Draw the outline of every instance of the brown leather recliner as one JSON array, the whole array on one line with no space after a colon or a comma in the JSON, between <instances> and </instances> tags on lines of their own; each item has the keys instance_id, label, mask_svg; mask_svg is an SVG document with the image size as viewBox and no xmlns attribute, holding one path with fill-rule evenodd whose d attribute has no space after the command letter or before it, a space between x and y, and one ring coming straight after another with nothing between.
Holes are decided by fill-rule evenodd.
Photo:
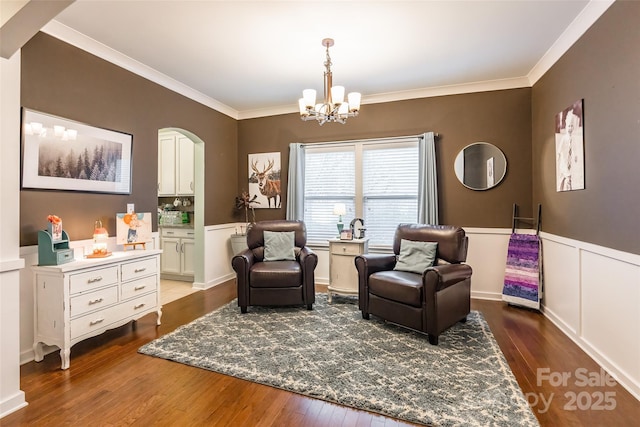
<instances>
[{"instance_id":1,"label":"brown leather recliner","mask_svg":"<svg viewBox=\"0 0 640 427\"><path fill-rule=\"evenodd\" d=\"M237 281L238 305L243 313L247 313L247 306L258 306L306 305L307 310L311 310L315 299L314 272L318 259L316 254L309 248L305 246L307 238L305 224L301 221L275 220L259 222L250 227L247 233L247 243L248 249L234 256L232 260L232 267L236 271ZM295 260L264 261L265 251L264 231L284 232L295 231L295 240L294 244Z\"/></svg>"},{"instance_id":2,"label":"brown leather recliner","mask_svg":"<svg viewBox=\"0 0 640 427\"><path fill-rule=\"evenodd\" d=\"M359 306L364 319L369 319L369 315L373 314L390 322L428 334L429 343L438 345L438 336L445 330L459 321L465 322L470 310L470 287L472 271L471 267L463 263L466 259L468 240L463 229L459 227L412 224L400 224L397 228L394 239L393 248L394 254L366 254L356 257L355 264L358 272L359 288ZM429 267L421 274L410 272L393 270L399 254L402 239L425 242L437 242L436 259L433 267Z\"/></svg>"}]
</instances>

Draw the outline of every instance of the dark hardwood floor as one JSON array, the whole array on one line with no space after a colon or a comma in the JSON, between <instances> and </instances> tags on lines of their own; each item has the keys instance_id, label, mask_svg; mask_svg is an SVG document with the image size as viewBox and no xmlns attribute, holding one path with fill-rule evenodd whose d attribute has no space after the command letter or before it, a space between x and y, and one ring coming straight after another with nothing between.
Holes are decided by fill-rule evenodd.
<instances>
[{"instance_id":1,"label":"dark hardwood floor","mask_svg":"<svg viewBox=\"0 0 640 427\"><path fill-rule=\"evenodd\" d=\"M235 282L231 281L206 291L198 292L163 306L162 326L155 327L155 315L149 315L138 321L77 344L72 348L70 369L62 372L58 352L50 354L40 363L31 362L21 366L21 388L26 394L28 406L0 420L1 426L118 426L122 425L171 426L405 426L410 424L363 411L356 410L269 387L137 353L140 346L222 305L235 297ZM583 379L600 372L598 365L542 315L530 310L511 307L500 302L472 300L472 309L482 312L525 394L533 404L535 395L540 401L532 408L542 426L636 426L640 417L640 402L619 385L583 385ZM538 386L539 368L553 379L567 372L572 375L563 385L554 386L546 378Z\"/></svg>"}]
</instances>

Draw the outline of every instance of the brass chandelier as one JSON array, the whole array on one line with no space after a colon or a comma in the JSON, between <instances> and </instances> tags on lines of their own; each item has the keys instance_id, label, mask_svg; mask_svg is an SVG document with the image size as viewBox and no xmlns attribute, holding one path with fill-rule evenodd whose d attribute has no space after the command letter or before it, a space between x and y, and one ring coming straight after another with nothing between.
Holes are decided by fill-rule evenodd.
<instances>
[{"instance_id":1,"label":"brass chandelier","mask_svg":"<svg viewBox=\"0 0 640 427\"><path fill-rule=\"evenodd\" d=\"M324 78L324 99L322 103L316 104L316 90L312 89L305 89L303 92L303 97L299 99L299 110L302 121L316 120L321 125L327 122L335 122L345 124L347 118L357 116L360 109L361 94L357 92L352 92L347 95L347 102L344 102L344 96L345 90L343 86L332 86L331 59L329 53L329 47L334 46L334 40L330 38L326 38L322 40L322 45L326 47L326 56Z\"/></svg>"}]
</instances>

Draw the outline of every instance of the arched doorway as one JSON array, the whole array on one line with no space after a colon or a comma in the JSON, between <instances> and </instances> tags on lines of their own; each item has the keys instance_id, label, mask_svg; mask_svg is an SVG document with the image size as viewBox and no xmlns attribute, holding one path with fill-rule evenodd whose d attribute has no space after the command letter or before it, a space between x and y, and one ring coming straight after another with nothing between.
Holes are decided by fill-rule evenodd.
<instances>
[{"instance_id":1,"label":"arched doorway","mask_svg":"<svg viewBox=\"0 0 640 427\"><path fill-rule=\"evenodd\" d=\"M158 137L161 132L173 131L183 135L193 142L193 160L194 180L193 197L194 201L193 208L193 221L195 246L194 249L194 288L203 289L204 279L204 210L205 203L204 178L204 155L205 145L203 140L195 134L187 130L173 127L158 129Z\"/></svg>"}]
</instances>

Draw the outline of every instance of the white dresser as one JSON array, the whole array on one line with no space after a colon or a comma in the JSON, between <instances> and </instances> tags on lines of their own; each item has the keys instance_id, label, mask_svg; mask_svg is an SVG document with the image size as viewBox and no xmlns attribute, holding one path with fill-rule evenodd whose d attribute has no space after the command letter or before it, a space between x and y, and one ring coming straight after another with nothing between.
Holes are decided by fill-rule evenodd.
<instances>
[{"instance_id":1,"label":"white dresser","mask_svg":"<svg viewBox=\"0 0 640 427\"><path fill-rule=\"evenodd\" d=\"M355 257L368 252L368 239L359 239L347 240L329 239L330 259L330 283L328 287L328 302L332 303L332 294L351 295L358 295L358 282L357 271L355 265Z\"/></svg>"},{"instance_id":2,"label":"white dresser","mask_svg":"<svg viewBox=\"0 0 640 427\"><path fill-rule=\"evenodd\" d=\"M59 346L63 369L69 368L71 347L76 343L137 319L149 313L157 312L157 325L160 325L161 314L159 279L161 250L133 250L135 251L115 252L110 256L103 258L79 259L65 264L52 266L34 266L34 343L35 361L43 361L43 344Z\"/></svg>"}]
</instances>

